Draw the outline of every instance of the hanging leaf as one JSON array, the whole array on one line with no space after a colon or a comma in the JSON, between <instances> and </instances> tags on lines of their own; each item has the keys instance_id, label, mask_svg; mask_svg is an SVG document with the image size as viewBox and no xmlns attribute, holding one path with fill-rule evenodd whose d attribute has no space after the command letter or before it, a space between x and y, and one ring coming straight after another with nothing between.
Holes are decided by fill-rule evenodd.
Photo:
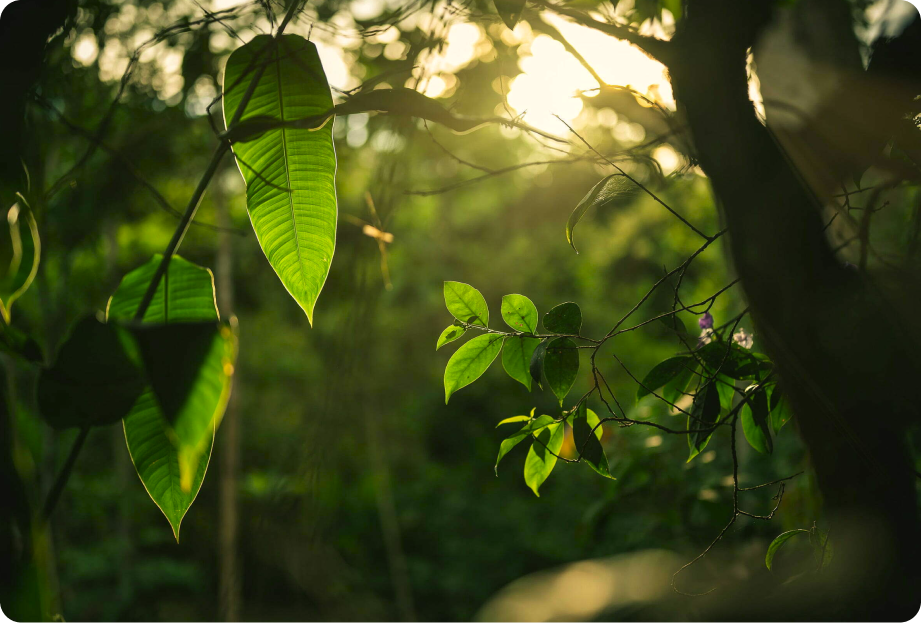
<instances>
[{"instance_id":1,"label":"hanging leaf","mask_svg":"<svg viewBox=\"0 0 921 623\"><path fill-rule=\"evenodd\" d=\"M656 365L644 378L641 385L638 387L636 397L637 401L662 387L683 373L686 373L694 363L693 358L684 356L670 358Z\"/></svg>"},{"instance_id":2,"label":"hanging leaf","mask_svg":"<svg viewBox=\"0 0 921 623\"><path fill-rule=\"evenodd\" d=\"M587 409L583 401L572 418L571 423L573 430L573 439L576 450L581 455L581 459L589 465L598 474L607 478L614 479L610 473L607 459L600 441L602 430L600 424L600 418L592 411Z\"/></svg>"},{"instance_id":3,"label":"hanging leaf","mask_svg":"<svg viewBox=\"0 0 921 623\"><path fill-rule=\"evenodd\" d=\"M768 570L772 570L772 566L774 558L778 550L788 541L792 538L800 534L810 535L810 530L802 529L797 529L785 532L781 534L772 541L768 548L765 559L765 563Z\"/></svg>"},{"instance_id":4,"label":"hanging leaf","mask_svg":"<svg viewBox=\"0 0 921 623\"><path fill-rule=\"evenodd\" d=\"M720 411L720 401L719 392L716 381L710 381L696 393L688 419L688 429L703 429L718 422ZM690 449L689 462L701 452L707 445L714 431L700 430L702 431L688 434L688 441Z\"/></svg>"},{"instance_id":5,"label":"hanging leaf","mask_svg":"<svg viewBox=\"0 0 921 623\"><path fill-rule=\"evenodd\" d=\"M538 314L537 310L532 301L523 295L515 294L510 294L503 297L501 305L501 314L507 325L513 329L520 332L533 334L537 332Z\"/></svg>"},{"instance_id":6,"label":"hanging leaf","mask_svg":"<svg viewBox=\"0 0 921 623\"><path fill-rule=\"evenodd\" d=\"M282 127L269 130L248 141L234 143L233 150L247 186L247 209L258 240L268 260L288 291L305 312L312 325L315 304L327 277L335 248L337 215L337 204L335 184L336 158L332 137L333 123L332 118L318 129ZM258 75L258 83L240 121L256 117L270 117L284 122L329 112L333 103L326 77L314 44L297 35L283 35L276 42L270 35L259 35L230 55L224 71L223 98L225 125L233 119L251 81Z\"/></svg>"},{"instance_id":7,"label":"hanging leaf","mask_svg":"<svg viewBox=\"0 0 921 623\"><path fill-rule=\"evenodd\" d=\"M554 423L554 419L548 415L543 415L531 420L515 433L501 442L495 465L495 470L497 474L498 465L502 458L519 443L532 434ZM531 411L533 416L534 410Z\"/></svg>"},{"instance_id":8,"label":"hanging leaf","mask_svg":"<svg viewBox=\"0 0 921 623\"><path fill-rule=\"evenodd\" d=\"M530 373L530 364L533 354L541 341L537 338L521 336L511 336L506 339L502 349L502 361L503 367L510 377L520 382L530 391L532 386L532 377Z\"/></svg>"},{"instance_id":9,"label":"hanging leaf","mask_svg":"<svg viewBox=\"0 0 921 623\"><path fill-rule=\"evenodd\" d=\"M62 347L53 366L42 371L38 380L37 393L40 410L45 420L54 428L102 426L116 422L126 415L145 387L144 374L139 355L129 332L123 328L101 323L92 317L87 317L77 324Z\"/></svg>"},{"instance_id":10,"label":"hanging leaf","mask_svg":"<svg viewBox=\"0 0 921 623\"><path fill-rule=\"evenodd\" d=\"M498 13L506 25L510 29L514 29L521 16L527 0L495 0L495 6Z\"/></svg>"},{"instance_id":11,"label":"hanging leaf","mask_svg":"<svg viewBox=\"0 0 921 623\"><path fill-rule=\"evenodd\" d=\"M578 335L580 329L582 324L582 315L579 307L576 303L568 302L557 306L552 309L544 316L543 323L546 329L552 333L572 335Z\"/></svg>"},{"instance_id":12,"label":"hanging leaf","mask_svg":"<svg viewBox=\"0 0 921 623\"><path fill-rule=\"evenodd\" d=\"M171 407L176 413L174 423L188 422L200 424L207 420L203 438L196 443L182 443L195 435L194 430L180 429L178 433L168 420L152 386L148 385L123 421L126 442L134 466L147 492L169 521L177 541L181 521L197 495L208 467L215 428L225 407L229 386L227 373L232 371L233 361L225 361L221 358L222 373L205 366L209 378L195 383L189 392L194 393L197 404L203 404L196 413L201 417L182 416L183 407ZM214 298L213 278L210 271L174 255L158 287L141 325L159 326L163 324L207 322L213 326L219 317ZM160 261L160 256L155 256L149 262L126 275L108 304L107 318L111 321L132 319ZM158 375L158 384L162 389L163 384Z\"/></svg>"},{"instance_id":13,"label":"hanging leaf","mask_svg":"<svg viewBox=\"0 0 921 623\"><path fill-rule=\"evenodd\" d=\"M545 339L540 341L539 345L533 351L529 365L529 371L532 381L541 386L541 382L548 343L548 340Z\"/></svg>"},{"instance_id":14,"label":"hanging leaf","mask_svg":"<svg viewBox=\"0 0 921 623\"><path fill-rule=\"evenodd\" d=\"M496 428L505 424L529 421L533 415L533 408L532 410L532 416L528 416L524 415L514 416L501 420L496 426Z\"/></svg>"},{"instance_id":15,"label":"hanging leaf","mask_svg":"<svg viewBox=\"0 0 921 623\"><path fill-rule=\"evenodd\" d=\"M575 342L567 337L555 338L547 347L547 351L544 363L544 372L551 390L557 397L561 404L573 385L579 369L579 353Z\"/></svg>"},{"instance_id":16,"label":"hanging leaf","mask_svg":"<svg viewBox=\"0 0 921 623\"><path fill-rule=\"evenodd\" d=\"M487 305L481 293L470 285L461 282L448 281L444 283L444 297L447 309L453 316L462 322L486 327L488 324L489 314Z\"/></svg>"},{"instance_id":17,"label":"hanging leaf","mask_svg":"<svg viewBox=\"0 0 921 623\"><path fill-rule=\"evenodd\" d=\"M675 404L685 396L693 378L695 377L695 372L697 365L692 359L686 367L662 387L661 392L662 397L670 403Z\"/></svg>"},{"instance_id":18,"label":"hanging leaf","mask_svg":"<svg viewBox=\"0 0 921 623\"><path fill-rule=\"evenodd\" d=\"M573 230L588 210L593 207L603 207L632 188L632 183L622 174L618 173L608 176L599 182L583 197L570 216L566 225L566 236L567 240L574 250L578 253L573 241Z\"/></svg>"},{"instance_id":19,"label":"hanging leaf","mask_svg":"<svg viewBox=\"0 0 921 623\"><path fill-rule=\"evenodd\" d=\"M558 422L549 425L538 432L525 460L524 469L524 479L526 483L539 498L539 488L549 476L557 461L557 456L561 450L564 438L564 427L562 422Z\"/></svg>"},{"instance_id":20,"label":"hanging leaf","mask_svg":"<svg viewBox=\"0 0 921 623\"><path fill-rule=\"evenodd\" d=\"M7 213L7 221L9 226L12 251L9 268L0 280L0 319L8 325L11 321L11 307L15 300L22 296L34 280L39 266L41 251L39 232L31 210L17 202Z\"/></svg>"},{"instance_id":21,"label":"hanging leaf","mask_svg":"<svg viewBox=\"0 0 921 623\"><path fill-rule=\"evenodd\" d=\"M793 412L789 405L789 401L784 394L782 389L779 385L775 385L770 395L769 406L771 421L771 425L774 435L778 434L781 429L793 416Z\"/></svg>"},{"instance_id":22,"label":"hanging leaf","mask_svg":"<svg viewBox=\"0 0 921 623\"><path fill-rule=\"evenodd\" d=\"M771 454L773 450L773 441L771 435L767 396L763 387L758 387L741 409L741 421L744 434L749 444L758 452Z\"/></svg>"},{"instance_id":23,"label":"hanging leaf","mask_svg":"<svg viewBox=\"0 0 921 623\"><path fill-rule=\"evenodd\" d=\"M439 337L436 346L436 351L440 349L441 347L462 337L466 332L466 328L457 324L452 324L443 331Z\"/></svg>"},{"instance_id":24,"label":"hanging leaf","mask_svg":"<svg viewBox=\"0 0 921 623\"><path fill-rule=\"evenodd\" d=\"M446 367L444 376L445 400L446 404L453 393L473 382L485 372L500 352L504 336L496 334L486 334L474 338L467 342L452 355Z\"/></svg>"}]
</instances>

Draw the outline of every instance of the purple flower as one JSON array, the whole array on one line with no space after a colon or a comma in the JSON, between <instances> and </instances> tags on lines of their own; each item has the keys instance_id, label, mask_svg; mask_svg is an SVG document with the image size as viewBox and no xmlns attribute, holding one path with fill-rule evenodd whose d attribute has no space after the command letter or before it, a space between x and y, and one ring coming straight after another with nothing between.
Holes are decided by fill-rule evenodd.
<instances>
[{"instance_id":1,"label":"purple flower","mask_svg":"<svg viewBox=\"0 0 921 623\"><path fill-rule=\"evenodd\" d=\"M698 320L698 324L701 329L712 329L714 320L712 316L709 312L705 312Z\"/></svg>"}]
</instances>

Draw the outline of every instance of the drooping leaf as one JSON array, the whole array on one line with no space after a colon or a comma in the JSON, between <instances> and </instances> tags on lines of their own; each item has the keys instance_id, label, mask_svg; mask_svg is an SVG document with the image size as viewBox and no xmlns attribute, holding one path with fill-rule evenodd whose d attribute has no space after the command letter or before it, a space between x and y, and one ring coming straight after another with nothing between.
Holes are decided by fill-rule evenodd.
<instances>
[{"instance_id":1,"label":"drooping leaf","mask_svg":"<svg viewBox=\"0 0 921 623\"><path fill-rule=\"evenodd\" d=\"M564 438L564 427L562 422L558 422L549 425L539 431L527 455L524 466L524 479L526 483L539 498L539 488L549 476L557 461L557 456L561 450Z\"/></svg>"},{"instance_id":2,"label":"drooping leaf","mask_svg":"<svg viewBox=\"0 0 921 623\"><path fill-rule=\"evenodd\" d=\"M496 475L498 466L502 458L518 444L533 433L538 431L554 423L553 417L547 415L542 415L531 420L515 433L501 442L499 451L495 465ZM532 409L532 417L534 412Z\"/></svg>"},{"instance_id":3,"label":"drooping leaf","mask_svg":"<svg viewBox=\"0 0 921 623\"><path fill-rule=\"evenodd\" d=\"M582 322L582 317L581 310L577 304L572 302L569 302L558 305L545 314L543 321L544 327L552 333L571 335L578 335Z\"/></svg>"},{"instance_id":4,"label":"drooping leaf","mask_svg":"<svg viewBox=\"0 0 921 623\"><path fill-rule=\"evenodd\" d=\"M718 374L715 382L719 394L721 410L725 413L731 410L737 393L735 387L735 381L731 378L722 374Z\"/></svg>"},{"instance_id":5,"label":"drooping leaf","mask_svg":"<svg viewBox=\"0 0 921 623\"><path fill-rule=\"evenodd\" d=\"M582 459L598 474L607 478L615 479L610 473L607 459L600 441L602 430L600 424L600 418L592 411L587 409L584 401L577 410L572 419L573 437L576 451L580 453Z\"/></svg>"},{"instance_id":6,"label":"drooping leaf","mask_svg":"<svg viewBox=\"0 0 921 623\"><path fill-rule=\"evenodd\" d=\"M535 349L532 354L529 364L529 372L531 377L534 382L541 386L541 381L547 349L549 341L545 339L540 341L539 345Z\"/></svg>"},{"instance_id":7,"label":"drooping leaf","mask_svg":"<svg viewBox=\"0 0 921 623\"><path fill-rule=\"evenodd\" d=\"M436 351L438 350L443 346L460 338L466 333L466 328L453 323L443 331L439 337L436 346Z\"/></svg>"},{"instance_id":8,"label":"drooping leaf","mask_svg":"<svg viewBox=\"0 0 921 623\"><path fill-rule=\"evenodd\" d=\"M710 381L696 393L688 419L688 429L694 430L705 429L709 426L717 423L720 413L720 397L716 382ZM690 449L689 462L704 449L715 431L700 430L697 432L688 434L688 441Z\"/></svg>"},{"instance_id":9,"label":"drooping leaf","mask_svg":"<svg viewBox=\"0 0 921 623\"><path fill-rule=\"evenodd\" d=\"M200 412L207 415L193 420L200 423L205 420L209 411L211 424L199 444L183 445L180 437L165 416L152 386L148 385L123 421L125 436L131 458L145 489L167 518L177 539L182 519L198 494L209 463L215 427L226 403L225 373L219 395L214 398L214 392L200 391L197 396L212 397ZM214 296L213 278L210 271L178 257L173 257L144 317L143 325L157 326L164 323L215 322L219 319ZM161 258L155 255L152 260L126 275L108 304L107 317L111 321L132 319ZM193 436L188 430L181 438ZM207 383L201 383L202 388L207 390ZM183 419L180 413L175 421Z\"/></svg>"},{"instance_id":10,"label":"drooping leaf","mask_svg":"<svg viewBox=\"0 0 921 623\"><path fill-rule=\"evenodd\" d=\"M510 29L514 29L521 16L523 10L527 0L495 0L495 6L498 13L506 25Z\"/></svg>"},{"instance_id":11,"label":"drooping leaf","mask_svg":"<svg viewBox=\"0 0 921 623\"><path fill-rule=\"evenodd\" d=\"M781 429L793 416L793 412L789 405L789 401L784 394L782 389L779 385L775 385L770 395L769 406L771 421L771 427L775 436Z\"/></svg>"},{"instance_id":12,"label":"drooping leaf","mask_svg":"<svg viewBox=\"0 0 921 623\"><path fill-rule=\"evenodd\" d=\"M579 352L575 343L571 338L564 337L555 339L548 344L544 364L544 374L551 389L559 400L561 405L565 397L569 392L576 378L579 367Z\"/></svg>"},{"instance_id":13,"label":"drooping leaf","mask_svg":"<svg viewBox=\"0 0 921 623\"><path fill-rule=\"evenodd\" d=\"M446 367L444 376L445 400L446 404L453 393L471 383L481 376L495 359L501 350L504 336L497 334L485 334L474 338L467 342L452 355Z\"/></svg>"},{"instance_id":14,"label":"drooping leaf","mask_svg":"<svg viewBox=\"0 0 921 623\"><path fill-rule=\"evenodd\" d=\"M533 416L534 409L532 409L532 415L530 416L524 415L514 416L501 420L496 426L496 428L505 424L529 421Z\"/></svg>"},{"instance_id":15,"label":"drooping leaf","mask_svg":"<svg viewBox=\"0 0 921 623\"><path fill-rule=\"evenodd\" d=\"M533 354L540 343L538 338L519 336L510 336L505 341L502 351L502 361L503 367L510 377L520 382L530 391L532 384L532 377L530 373L530 364Z\"/></svg>"},{"instance_id":16,"label":"drooping leaf","mask_svg":"<svg viewBox=\"0 0 921 623\"><path fill-rule=\"evenodd\" d=\"M572 212L566 224L566 236L567 240L574 250L578 252L574 244L573 235L573 230L588 210L593 207L602 207L631 189L632 184L623 174L617 173L609 176L597 183L583 198Z\"/></svg>"},{"instance_id":17,"label":"drooping leaf","mask_svg":"<svg viewBox=\"0 0 921 623\"><path fill-rule=\"evenodd\" d=\"M512 294L503 296L501 307L501 314L507 325L517 331L534 334L537 330L538 316L538 312L532 301L523 295L515 294Z\"/></svg>"},{"instance_id":18,"label":"drooping leaf","mask_svg":"<svg viewBox=\"0 0 921 623\"><path fill-rule=\"evenodd\" d=\"M312 325L315 304L327 277L335 248L337 215L335 180L336 158L332 137L334 119L318 129L282 127L269 130L248 141L234 143L233 150L247 186L247 208L258 240L268 260L287 290L304 311ZM297 35L282 35L276 42L270 35L259 35L230 54L224 72L223 95L225 126L232 121L252 80L258 76L258 83L240 121L256 117L271 117L281 121L297 120L329 111L333 104L326 77L314 44Z\"/></svg>"},{"instance_id":19,"label":"drooping leaf","mask_svg":"<svg viewBox=\"0 0 921 623\"><path fill-rule=\"evenodd\" d=\"M636 397L637 401L662 387L674 379L681 374L687 372L690 367L694 364L693 358L684 356L673 357L661 362L655 366L650 371L644 378L641 385L638 387Z\"/></svg>"},{"instance_id":20,"label":"drooping leaf","mask_svg":"<svg viewBox=\"0 0 921 623\"><path fill-rule=\"evenodd\" d=\"M764 389L759 386L741 408L741 421L744 434L749 444L757 451L761 453L773 453L773 441L771 435L768 406L768 399Z\"/></svg>"},{"instance_id":21,"label":"drooping leaf","mask_svg":"<svg viewBox=\"0 0 921 623\"><path fill-rule=\"evenodd\" d=\"M448 281L444 283L444 296L447 309L452 315L460 321L485 327L488 326L489 313L487 305L481 293L470 285L461 282Z\"/></svg>"},{"instance_id":22,"label":"drooping leaf","mask_svg":"<svg viewBox=\"0 0 921 623\"><path fill-rule=\"evenodd\" d=\"M145 387L144 373L136 347L129 332L121 327L102 323L88 316L77 324L62 347L53 366L41 372L37 389L38 403L44 419L55 428L102 426L116 422L126 415Z\"/></svg>"},{"instance_id":23,"label":"drooping leaf","mask_svg":"<svg viewBox=\"0 0 921 623\"><path fill-rule=\"evenodd\" d=\"M810 535L810 531L805 529L797 529L785 532L781 534L772 541L768 548L765 559L765 563L768 570L772 570L772 566L774 558L778 550L788 541L795 536L802 534Z\"/></svg>"},{"instance_id":24,"label":"drooping leaf","mask_svg":"<svg viewBox=\"0 0 921 623\"><path fill-rule=\"evenodd\" d=\"M28 290L37 273L41 255L41 245L37 225L31 210L17 202L8 212L6 219L9 227L12 253L9 266L5 273L0 272L0 319L8 325L11 321L11 305Z\"/></svg>"}]
</instances>

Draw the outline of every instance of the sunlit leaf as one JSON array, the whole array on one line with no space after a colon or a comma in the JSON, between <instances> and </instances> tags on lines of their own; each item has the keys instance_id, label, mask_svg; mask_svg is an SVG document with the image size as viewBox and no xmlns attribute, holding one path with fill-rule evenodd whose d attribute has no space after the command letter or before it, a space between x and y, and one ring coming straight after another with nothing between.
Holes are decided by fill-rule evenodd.
<instances>
[{"instance_id":1,"label":"sunlit leaf","mask_svg":"<svg viewBox=\"0 0 921 623\"><path fill-rule=\"evenodd\" d=\"M680 357L673 357L661 362L655 366L650 371L644 378L641 385L637 389L636 399L639 400L662 387L683 373L687 373L689 369L694 363L693 358L684 356Z\"/></svg>"},{"instance_id":2,"label":"sunlit leaf","mask_svg":"<svg viewBox=\"0 0 921 623\"><path fill-rule=\"evenodd\" d=\"M514 29L521 16L523 10L527 0L495 0L495 6L498 13L506 25L510 29Z\"/></svg>"},{"instance_id":3,"label":"sunlit leaf","mask_svg":"<svg viewBox=\"0 0 921 623\"><path fill-rule=\"evenodd\" d=\"M208 467L215 428L226 403L226 373L221 378L220 390L216 386L211 390L196 393L207 402L192 421L199 424L210 416L210 427L205 429L203 438L197 443L184 445L180 440L194 436L194 430L176 431L165 416L153 388L149 384L123 421L127 446L137 472L148 493L167 518L177 539L182 519L198 493ZM165 323L209 322L213 325L219 319L214 297L213 278L210 271L178 257L173 257L144 317L144 325L156 326ZM156 255L152 260L125 276L108 304L107 315L110 321L132 319L161 258ZM180 413L175 417L177 422L184 419Z\"/></svg>"},{"instance_id":4,"label":"sunlit leaf","mask_svg":"<svg viewBox=\"0 0 921 623\"><path fill-rule=\"evenodd\" d=\"M498 465L502 458L518 444L533 433L542 429L554 423L554 419L548 415L542 415L532 420L531 420L515 433L501 442L495 465L495 470L497 475ZM534 412L532 409L532 417Z\"/></svg>"},{"instance_id":5,"label":"sunlit leaf","mask_svg":"<svg viewBox=\"0 0 921 623\"><path fill-rule=\"evenodd\" d=\"M538 432L527 455L524 466L524 479L526 483L539 498L539 488L549 476L557 461L557 456L561 450L564 438L564 426L562 422L558 422L549 425Z\"/></svg>"},{"instance_id":6,"label":"sunlit leaf","mask_svg":"<svg viewBox=\"0 0 921 623\"><path fill-rule=\"evenodd\" d=\"M312 325L315 304L327 277L335 248L337 215L335 179L336 159L332 136L333 118L321 127L315 129L284 127L268 130L252 140L234 143L233 150L247 186L247 209L259 242L266 256L285 287L305 312ZM225 67L223 89L225 125L233 119L253 77L261 72L256 88L241 118L270 117L283 121L305 118L328 111L332 106L332 97L315 45L298 35L282 35L275 46L273 37L260 34L231 54Z\"/></svg>"},{"instance_id":7,"label":"sunlit leaf","mask_svg":"<svg viewBox=\"0 0 921 623\"><path fill-rule=\"evenodd\" d=\"M481 293L470 285L461 282L448 281L444 283L444 297L446 306L449 312L460 321L485 327L488 326L489 313L487 305Z\"/></svg>"},{"instance_id":8,"label":"sunlit leaf","mask_svg":"<svg viewBox=\"0 0 921 623\"><path fill-rule=\"evenodd\" d=\"M557 397L561 404L573 385L579 369L579 352L574 341L567 337L555 338L548 346L543 368L549 387Z\"/></svg>"},{"instance_id":9,"label":"sunlit leaf","mask_svg":"<svg viewBox=\"0 0 921 623\"><path fill-rule=\"evenodd\" d=\"M504 336L496 334L485 334L474 338L467 342L452 355L446 367L444 376L445 400L446 404L453 393L471 383L481 376L489 367L501 350Z\"/></svg>"},{"instance_id":10,"label":"sunlit leaf","mask_svg":"<svg viewBox=\"0 0 921 623\"><path fill-rule=\"evenodd\" d=\"M617 173L609 176L597 183L583 198L572 212L566 224L566 237L572 248L578 252L574 244L573 235L573 230L588 210L593 207L602 207L631 189L632 184L623 174Z\"/></svg>"},{"instance_id":11,"label":"sunlit leaf","mask_svg":"<svg viewBox=\"0 0 921 623\"><path fill-rule=\"evenodd\" d=\"M466 328L453 323L443 331L439 337L436 346L436 351L438 350L443 346L460 338L466 333Z\"/></svg>"},{"instance_id":12,"label":"sunlit leaf","mask_svg":"<svg viewBox=\"0 0 921 623\"><path fill-rule=\"evenodd\" d=\"M797 529L785 532L781 534L772 541L768 548L765 559L765 563L768 570L772 570L772 566L774 558L778 550L788 541L795 536L802 534L810 535L810 531L805 529Z\"/></svg>"},{"instance_id":13,"label":"sunlit leaf","mask_svg":"<svg viewBox=\"0 0 921 623\"><path fill-rule=\"evenodd\" d=\"M699 390L695 396L688 420L688 429L693 430L704 429L709 426L717 423L720 413L720 399L716 381L711 381ZM689 462L704 449L715 431L701 430L697 432L688 434L688 441L690 449Z\"/></svg>"},{"instance_id":14,"label":"sunlit leaf","mask_svg":"<svg viewBox=\"0 0 921 623\"><path fill-rule=\"evenodd\" d=\"M503 367L510 377L522 383L530 392L532 385L532 377L530 373L530 364L534 352L540 343L538 338L519 336L510 336L505 341L502 351L502 361Z\"/></svg>"},{"instance_id":15,"label":"sunlit leaf","mask_svg":"<svg viewBox=\"0 0 921 623\"><path fill-rule=\"evenodd\" d=\"M764 389L759 387L753 391L747 402L741 407L741 421L744 434L749 444L757 451L763 453L773 453L773 441L771 435L768 406L768 399Z\"/></svg>"},{"instance_id":16,"label":"sunlit leaf","mask_svg":"<svg viewBox=\"0 0 921 623\"><path fill-rule=\"evenodd\" d=\"M41 372L37 389L38 403L44 419L55 428L102 426L116 422L126 415L145 387L144 374L139 355L130 333L123 328L102 323L89 316L77 324L60 350L53 366Z\"/></svg>"},{"instance_id":17,"label":"sunlit leaf","mask_svg":"<svg viewBox=\"0 0 921 623\"><path fill-rule=\"evenodd\" d=\"M538 318L538 312L532 301L523 295L515 294L510 294L503 297L501 305L501 314L507 325L515 330L521 332L534 334L537 330Z\"/></svg>"},{"instance_id":18,"label":"sunlit leaf","mask_svg":"<svg viewBox=\"0 0 921 623\"><path fill-rule=\"evenodd\" d=\"M522 415L509 417L502 420L496 425L496 428L505 424L529 421L533 415L533 408L531 416Z\"/></svg>"},{"instance_id":19,"label":"sunlit leaf","mask_svg":"<svg viewBox=\"0 0 921 623\"><path fill-rule=\"evenodd\" d=\"M610 473L607 459L603 448L600 442L602 431L599 417L592 411L587 409L583 401L574 415L571 422L573 429L573 439L576 451L580 453L582 460L588 464L595 472L604 477L614 479Z\"/></svg>"},{"instance_id":20,"label":"sunlit leaf","mask_svg":"<svg viewBox=\"0 0 921 623\"><path fill-rule=\"evenodd\" d=\"M568 302L557 306L552 309L544 316L543 323L545 328L552 333L571 335L578 335L582 322L582 317L581 310L576 303Z\"/></svg>"}]
</instances>

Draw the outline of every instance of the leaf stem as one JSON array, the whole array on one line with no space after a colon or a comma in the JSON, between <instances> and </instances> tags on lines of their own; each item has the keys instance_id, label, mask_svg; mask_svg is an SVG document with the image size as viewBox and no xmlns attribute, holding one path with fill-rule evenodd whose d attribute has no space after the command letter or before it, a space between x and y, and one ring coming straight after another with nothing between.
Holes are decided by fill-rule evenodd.
<instances>
[{"instance_id":1,"label":"leaf stem","mask_svg":"<svg viewBox=\"0 0 921 623\"><path fill-rule=\"evenodd\" d=\"M74 466L76 459L82 448L90 430L90 426L84 426L80 431L73 445L65 463L58 475L51 489L48 494L43 510L42 517L43 521L47 521L52 513Z\"/></svg>"}]
</instances>

